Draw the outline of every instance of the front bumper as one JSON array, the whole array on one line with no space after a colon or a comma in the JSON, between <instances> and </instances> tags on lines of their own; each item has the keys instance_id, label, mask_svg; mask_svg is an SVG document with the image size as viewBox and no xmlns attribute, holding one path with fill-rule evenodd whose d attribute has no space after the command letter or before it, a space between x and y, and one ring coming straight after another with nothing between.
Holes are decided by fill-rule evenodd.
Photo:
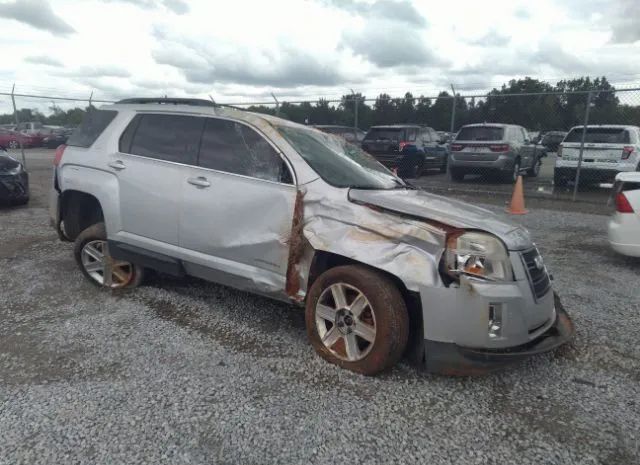
<instances>
[{"instance_id":1,"label":"front bumper","mask_svg":"<svg viewBox=\"0 0 640 465\"><path fill-rule=\"evenodd\" d=\"M614 182L616 175L622 172L635 171L635 166L629 165L617 165L613 167L595 166L590 166L586 163L581 166L580 173L580 182L583 183L597 182L602 183L610 183ZM564 179L571 181L575 180L577 168L576 166L567 167L565 166L556 166L554 170L554 177Z\"/></svg>"},{"instance_id":2,"label":"front bumper","mask_svg":"<svg viewBox=\"0 0 640 465\"><path fill-rule=\"evenodd\" d=\"M424 354L425 367L429 371L449 375L467 376L485 374L526 358L553 350L569 341L574 333L573 323L562 305L558 296L554 294L556 317L552 325L536 338L526 343L517 346L497 349L483 349L462 347L452 343L447 343L425 340Z\"/></svg>"},{"instance_id":3,"label":"front bumper","mask_svg":"<svg viewBox=\"0 0 640 465\"><path fill-rule=\"evenodd\" d=\"M25 170L15 175L0 175L0 202L7 203L23 202L29 200L29 183L28 174Z\"/></svg>"}]
</instances>

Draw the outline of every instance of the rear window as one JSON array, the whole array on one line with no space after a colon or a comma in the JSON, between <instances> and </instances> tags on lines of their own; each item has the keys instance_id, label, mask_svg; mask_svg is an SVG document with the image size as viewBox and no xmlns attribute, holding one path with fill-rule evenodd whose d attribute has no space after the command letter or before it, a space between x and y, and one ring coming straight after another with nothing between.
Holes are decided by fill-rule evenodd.
<instances>
[{"instance_id":1,"label":"rear window","mask_svg":"<svg viewBox=\"0 0 640 465\"><path fill-rule=\"evenodd\" d=\"M456 140L465 141L497 141L504 140L504 127L480 126L472 126L470 127L463 127L457 135Z\"/></svg>"},{"instance_id":2,"label":"rear window","mask_svg":"<svg viewBox=\"0 0 640 465\"><path fill-rule=\"evenodd\" d=\"M408 133L406 138L405 135L405 128L371 128L365 137L365 140L388 140L398 142L406 140L411 140L415 141L416 135L416 130L407 130Z\"/></svg>"},{"instance_id":3,"label":"rear window","mask_svg":"<svg viewBox=\"0 0 640 465\"><path fill-rule=\"evenodd\" d=\"M587 127L585 138L585 143L619 144L623 144L630 143L630 139L629 132L622 128L591 128ZM583 127L572 129L566 137L564 142L575 143L581 143L582 138Z\"/></svg>"},{"instance_id":4,"label":"rear window","mask_svg":"<svg viewBox=\"0 0 640 465\"><path fill-rule=\"evenodd\" d=\"M82 147L90 147L115 117L117 115L117 111L109 110L91 110L88 111L79 127L73 132L67 141L67 145Z\"/></svg>"}]
</instances>

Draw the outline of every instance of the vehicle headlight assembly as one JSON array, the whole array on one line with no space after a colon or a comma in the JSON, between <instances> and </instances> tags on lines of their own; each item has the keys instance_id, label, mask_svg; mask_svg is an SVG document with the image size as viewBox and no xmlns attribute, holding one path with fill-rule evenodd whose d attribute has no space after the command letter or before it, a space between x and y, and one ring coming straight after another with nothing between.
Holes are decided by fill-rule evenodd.
<instances>
[{"instance_id":1,"label":"vehicle headlight assembly","mask_svg":"<svg viewBox=\"0 0 640 465\"><path fill-rule=\"evenodd\" d=\"M23 170L23 169L22 165L19 164L13 168L7 170L3 172L0 172L0 174L11 175L15 175L20 174Z\"/></svg>"},{"instance_id":2,"label":"vehicle headlight assembly","mask_svg":"<svg viewBox=\"0 0 640 465\"><path fill-rule=\"evenodd\" d=\"M495 236L480 232L465 232L448 236L444 259L445 271L453 280L458 281L461 275L464 275L489 281L513 281L513 272L508 253L503 243Z\"/></svg>"}]
</instances>

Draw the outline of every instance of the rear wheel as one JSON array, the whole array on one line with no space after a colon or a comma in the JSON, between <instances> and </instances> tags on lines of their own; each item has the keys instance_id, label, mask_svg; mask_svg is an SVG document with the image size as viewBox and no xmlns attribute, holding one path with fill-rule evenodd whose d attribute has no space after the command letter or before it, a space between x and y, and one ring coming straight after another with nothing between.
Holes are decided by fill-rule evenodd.
<instances>
[{"instance_id":1,"label":"rear wheel","mask_svg":"<svg viewBox=\"0 0 640 465\"><path fill-rule=\"evenodd\" d=\"M539 174L542 162L543 161L539 158L538 158L530 169L528 169L527 174L530 177L537 177Z\"/></svg>"},{"instance_id":2,"label":"rear wheel","mask_svg":"<svg viewBox=\"0 0 640 465\"><path fill-rule=\"evenodd\" d=\"M563 187L567 187L566 186L568 182L566 178L562 176L556 171L554 171L554 186L559 188Z\"/></svg>"},{"instance_id":3,"label":"rear wheel","mask_svg":"<svg viewBox=\"0 0 640 465\"><path fill-rule=\"evenodd\" d=\"M458 182L463 181L466 173L463 171L459 169L454 168L450 168L450 171L451 179Z\"/></svg>"},{"instance_id":4,"label":"rear wheel","mask_svg":"<svg viewBox=\"0 0 640 465\"><path fill-rule=\"evenodd\" d=\"M348 265L331 269L322 274L313 284L307 298L305 318L308 336L312 345L318 354L326 360L343 368L366 375L373 375L391 367L400 359L407 344L409 331L409 322L407 310L403 298L395 284L387 277L366 267L358 265Z\"/></svg>"},{"instance_id":5,"label":"rear wheel","mask_svg":"<svg viewBox=\"0 0 640 465\"><path fill-rule=\"evenodd\" d=\"M106 231L104 223L97 223L87 228L76 238L74 246L74 255L77 263L85 277L94 285L113 289L137 287L142 281L144 273L144 267L124 261L113 259L109 252Z\"/></svg>"},{"instance_id":6,"label":"rear wheel","mask_svg":"<svg viewBox=\"0 0 640 465\"><path fill-rule=\"evenodd\" d=\"M518 180L517 179L520 174L521 164L520 159L516 159L512 168L511 171L505 173L503 178L505 182L510 182L514 183Z\"/></svg>"}]
</instances>

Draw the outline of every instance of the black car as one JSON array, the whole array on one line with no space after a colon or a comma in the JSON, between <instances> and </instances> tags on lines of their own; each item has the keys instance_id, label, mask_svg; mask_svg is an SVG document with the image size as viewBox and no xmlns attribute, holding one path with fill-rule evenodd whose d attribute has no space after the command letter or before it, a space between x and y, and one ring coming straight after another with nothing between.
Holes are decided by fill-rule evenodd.
<instances>
[{"instance_id":1,"label":"black car","mask_svg":"<svg viewBox=\"0 0 640 465\"><path fill-rule=\"evenodd\" d=\"M8 155L5 148L0 145L0 205L22 205L27 203L29 199L29 189L28 174L21 163Z\"/></svg>"},{"instance_id":2,"label":"black car","mask_svg":"<svg viewBox=\"0 0 640 465\"><path fill-rule=\"evenodd\" d=\"M51 149L56 148L60 145L65 144L67 140L73 131L73 129L68 129L64 128L66 129L54 130L49 134L44 137L42 142L43 146Z\"/></svg>"},{"instance_id":3,"label":"black car","mask_svg":"<svg viewBox=\"0 0 640 465\"><path fill-rule=\"evenodd\" d=\"M540 140L540 144L544 146L547 151L552 152L557 152L558 148L560 144L564 139L567 133L562 131L551 131L544 134Z\"/></svg>"},{"instance_id":4,"label":"black car","mask_svg":"<svg viewBox=\"0 0 640 465\"><path fill-rule=\"evenodd\" d=\"M448 149L440 137L433 128L417 125L388 125L384 126L372 126L367 133L362 143L362 149L374 156L381 163L390 168L397 168L399 176L405 178L417 178L426 169L435 168L443 172L447 171Z\"/></svg>"}]
</instances>

